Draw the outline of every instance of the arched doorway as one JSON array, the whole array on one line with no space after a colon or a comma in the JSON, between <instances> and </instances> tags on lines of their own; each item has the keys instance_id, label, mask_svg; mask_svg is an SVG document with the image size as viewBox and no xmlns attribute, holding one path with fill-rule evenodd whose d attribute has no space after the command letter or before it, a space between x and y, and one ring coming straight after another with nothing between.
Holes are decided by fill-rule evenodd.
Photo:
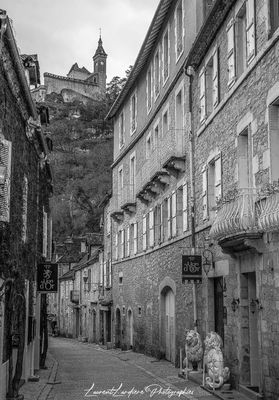
<instances>
[{"instance_id":1,"label":"arched doorway","mask_svg":"<svg viewBox=\"0 0 279 400\"><path fill-rule=\"evenodd\" d=\"M121 348L121 315L120 310L118 307L116 310L116 314L115 331L115 346L119 348L120 346Z\"/></svg>"},{"instance_id":2,"label":"arched doorway","mask_svg":"<svg viewBox=\"0 0 279 400\"><path fill-rule=\"evenodd\" d=\"M175 296L173 290L169 287L165 287L161 293L161 340L162 348L165 354L165 358L170 361L174 363L175 361Z\"/></svg>"},{"instance_id":3,"label":"arched doorway","mask_svg":"<svg viewBox=\"0 0 279 400\"><path fill-rule=\"evenodd\" d=\"M129 348L132 348L133 346L133 316L132 311L130 308L128 311L128 341Z\"/></svg>"},{"instance_id":4,"label":"arched doorway","mask_svg":"<svg viewBox=\"0 0 279 400\"><path fill-rule=\"evenodd\" d=\"M95 343L97 342L96 333L96 312L94 308L93 312L93 316L92 320L93 324L93 342Z\"/></svg>"}]
</instances>

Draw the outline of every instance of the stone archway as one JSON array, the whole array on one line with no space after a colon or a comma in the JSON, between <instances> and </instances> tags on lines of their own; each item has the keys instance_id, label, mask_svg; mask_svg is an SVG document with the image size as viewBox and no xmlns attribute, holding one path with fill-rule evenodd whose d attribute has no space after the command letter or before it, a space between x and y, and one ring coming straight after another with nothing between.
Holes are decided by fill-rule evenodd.
<instances>
[{"instance_id":1,"label":"stone archway","mask_svg":"<svg viewBox=\"0 0 279 400\"><path fill-rule=\"evenodd\" d=\"M160 337L161 351L165 356L165 358L173 363L175 363L176 354L175 345L176 319L175 316L175 301L176 289L175 282L170 278L166 277L159 287L160 293Z\"/></svg>"},{"instance_id":2,"label":"stone archway","mask_svg":"<svg viewBox=\"0 0 279 400\"><path fill-rule=\"evenodd\" d=\"M116 315L115 324L115 347L119 348L120 346L121 348L121 313L119 308L116 308L116 312L115 317Z\"/></svg>"},{"instance_id":3,"label":"stone archway","mask_svg":"<svg viewBox=\"0 0 279 400\"><path fill-rule=\"evenodd\" d=\"M129 309L128 312L128 344L129 348L133 348L133 314L131 309Z\"/></svg>"}]
</instances>

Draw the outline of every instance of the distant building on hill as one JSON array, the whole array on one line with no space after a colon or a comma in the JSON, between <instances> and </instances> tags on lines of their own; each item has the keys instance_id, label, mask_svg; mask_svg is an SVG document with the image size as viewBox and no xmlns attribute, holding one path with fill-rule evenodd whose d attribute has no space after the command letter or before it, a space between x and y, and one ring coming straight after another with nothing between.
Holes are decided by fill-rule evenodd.
<instances>
[{"instance_id":1,"label":"distant building on hill","mask_svg":"<svg viewBox=\"0 0 279 400\"><path fill-rule=\"evenodd\" d=\"M93 72L88 71L85 67L80 68L77 63L74 63L66 77L53 74L48 72L44 73L45 94L57 93L62 95L65 102L70 102L76 99L86 102L86 99L91 99L96 100L100 97L104 96L106 88L106 63L107 55L104 50L101 37L99 37L98 46L93 57Z\"/></svg>"}]
</instances>

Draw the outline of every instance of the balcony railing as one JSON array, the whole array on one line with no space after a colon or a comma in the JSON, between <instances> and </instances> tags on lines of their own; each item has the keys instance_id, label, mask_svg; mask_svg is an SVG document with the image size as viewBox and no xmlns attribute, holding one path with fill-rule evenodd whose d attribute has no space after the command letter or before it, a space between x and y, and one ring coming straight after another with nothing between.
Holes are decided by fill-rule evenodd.
<instances>
[{"instance_id":1,"label":"balcony railing","mask_svg":"<svg viewBox=\"0 0 279 400\"><path fill-rule=\"evenodd\" d=\"M233 235L239 235L247 233L254 233L259 232L259 228L257 225L257 207L256 209L257 193L255 188L246 188L235 190L232 196L225 196L217 210L216 218L210 230L210 236L216 240L219 241Z\"/></svg>"},{"instance_id":2,"label":"balcony railing","mask_svg":"<svg viewBox=\"0 0 279 400\"><path fill-rule=\"evenodd\" d=\"M266 197L267 198L261 200L260 203L260 213L258 221L259 227L261 230L266 232L269 231L279 230L279 193L273 193Z\"/></svg>"},{"instance_id":3,"label":"balcony railing","mask_svg":"<svg viewBox=\"0 0 279 400\"><path fill-rule=\"evenodd\" d=\"M161 134L159 138L153 149L148 156L141 169L138 173L136 177L136 192L138 193L150 180L156 173L162 170L166 170L167 168L166 164L171 160L185 160L186 150L185 129L171 129L166 132ZM178 169L182 168L178 165Z\"/></svg>"}]
</instances>

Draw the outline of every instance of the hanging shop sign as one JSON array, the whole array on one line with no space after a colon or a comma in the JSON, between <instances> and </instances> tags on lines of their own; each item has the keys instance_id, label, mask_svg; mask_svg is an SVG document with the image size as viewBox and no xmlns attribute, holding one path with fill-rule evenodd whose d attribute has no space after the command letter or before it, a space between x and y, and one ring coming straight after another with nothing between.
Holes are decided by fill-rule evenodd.
<instances>
[{"instance_id":1,"label":"hanging shop sign","mask_svg":"<svg viewBox=\"0 0 279 400\"><path fill-rule=\"evenodd\" d=\"M200 255L182 255L182 282L201 282L202 280L202 256Z\"/></svg>"},{"instance_id":2,"label":"hanging shop sign","mask_svg":"<svg viewBox=\"0 0 279 400\"><path fill-rule=\"evenodd\" d=\"M52 263L48 262L50 263L44 263L38 264L37 269L37 291L43 293L50 293L57 292L58 290L58 264Z\"/></svg>"}]
</instances>

